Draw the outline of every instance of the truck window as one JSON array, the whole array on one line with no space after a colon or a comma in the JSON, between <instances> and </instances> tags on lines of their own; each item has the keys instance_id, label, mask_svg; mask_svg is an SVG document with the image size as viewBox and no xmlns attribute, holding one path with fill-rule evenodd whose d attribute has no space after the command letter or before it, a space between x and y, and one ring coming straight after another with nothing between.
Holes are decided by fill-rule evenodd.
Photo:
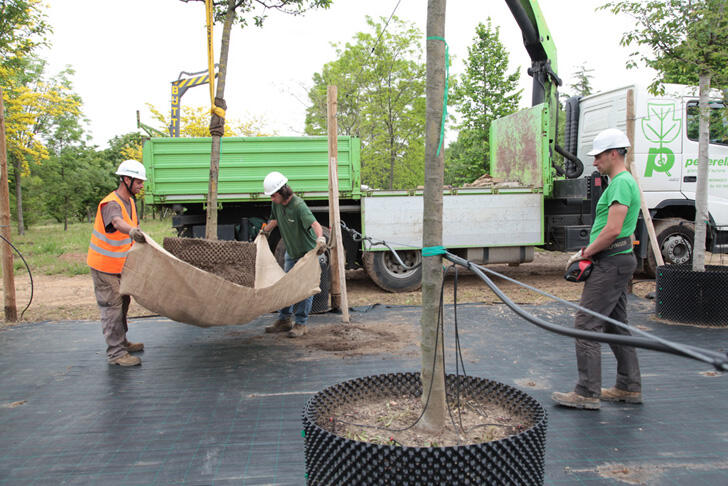
<instances>
[{"instance_id":1,"label":"truck window","mask_svg":"<svg viewBox=\"0 0 728 486\"><path fill-rule=\"evenodd\" d=\"M710 102L711 109L710 116L710 143L724 145L728 145L728 108L722 102ZM689 139L693 141L698 141L699 137L699 109L698 102L692 101L687 104L687 134Z\"/></svg>"}]
</instances>

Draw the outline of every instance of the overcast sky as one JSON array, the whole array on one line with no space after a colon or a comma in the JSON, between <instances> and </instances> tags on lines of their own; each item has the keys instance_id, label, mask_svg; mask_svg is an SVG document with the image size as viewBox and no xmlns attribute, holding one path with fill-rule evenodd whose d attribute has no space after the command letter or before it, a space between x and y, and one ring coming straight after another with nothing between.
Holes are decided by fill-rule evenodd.
<instances>
[{"instance_id":1,"label":"overcast sky","mask_svg":"<svg viewBox=\"0 0 728 486\"><path fill-rule=\"evenodd\" d=\"M144 104L150 103L166 113L170 106L170 84L182 71L195 72L206 68L204 3L175 0L125 0L120 2L92 0L54 0L47 11L54 30L51 49L41 54L49 61L50 75L69 65L75 70L74 89L82 97L93 143L105 148L110 137L136 130L136 110L140 110L142 121L152 125L152 120ZM427 0L334 0L331 9L312 11L300 18L272 12L263 28L233 28L225 95L229 118L243 120L253 115L265 118L268 129L280 135L301 135L303 129L307 96L313 74L336 57L332 42L348 42L356 32L367 30L365 16L388 18L399 2L395 15L417 25L425 36ZM621 35L629 26L626 20L605 12L594 12L604 0L541 0L540 5L557 47L559 74L568 86L581 63L594 70L592 84L597 92L632 83L648 83L652 76L644 69L627 71L625 63L628 50L618 45ZM460 74L478 23L491 17L495 26L500 26L501 40L510 53L511 69L521 67L524 106L530 104L531 80L526 73L530 61L523 45L520 30L503 0L450 0L447 4L445 37L455 60L450 73ZM209 106L209 87L200 85L187 91L181 101L183 106ZM219 56L221 25L215 25L215 59Z\"/></svg>"}]
</instances>

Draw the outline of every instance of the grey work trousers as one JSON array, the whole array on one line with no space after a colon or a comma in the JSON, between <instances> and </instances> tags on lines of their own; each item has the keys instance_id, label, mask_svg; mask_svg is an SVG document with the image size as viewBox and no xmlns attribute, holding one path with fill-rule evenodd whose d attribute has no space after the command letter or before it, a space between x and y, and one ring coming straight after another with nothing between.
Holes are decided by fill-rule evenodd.
<instances>
[{"instance_id":1,"label":"grey work trousers","mask_svg":"<svg viewBox=\"0 0 728 486\"><path fill-rule=\"evenodd\" d=\"M580 302L581 306L610 317L620 322L627 323L627 285L636 267L636 261L633 253L629 253L602 258L596 261L589 277L585 283ZM601 343L588 340L577 339L575 344L578 372L578 381L574 391L580 395L590 397L599 397L601 393ZM637 355L634 347L609 344L617 362L616 388L632 392L641 392L641 379ZM575 328L583 330L623 335L632 335L628 330L578 310L575 319Z\"/></svg>"},{"instance_id":2,"label":"grey work trousers","mask_svg":"<svg viewBox=\"0 0 728 486\"><path fill-rule=\"evenodd\" d=\"M121 275L104 273L91 268L91 274L94 285L96 299L101 313L102 331L107 344L107 358L110 360L127 354L125 345L127 328L127 314L130 303L130 296L119 294Z\"/></svg>"}]
</instances>

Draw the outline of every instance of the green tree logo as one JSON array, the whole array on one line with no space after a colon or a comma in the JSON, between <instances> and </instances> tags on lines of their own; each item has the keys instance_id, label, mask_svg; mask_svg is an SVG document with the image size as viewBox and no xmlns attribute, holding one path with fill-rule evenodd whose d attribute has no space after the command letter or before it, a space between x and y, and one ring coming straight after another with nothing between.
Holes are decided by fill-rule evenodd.
<instances>
[{"instance_id":1,"label":"green tree logo","mask_svg":"<svg viewBox=\"0 0 728 486\"><path fill-rule=\"evenodd\" d=\"M681 119L677 114L674 103L648 103L648 117L642 120L642 130L646 139L653 143L657 143L659 147L651 147L649 150L644 177L651 177L653 172L662 172L670 176L670 170L673 166L675 161L674 152L663 145L673 142L681 132Z\"/></svg>"}]
</instances>

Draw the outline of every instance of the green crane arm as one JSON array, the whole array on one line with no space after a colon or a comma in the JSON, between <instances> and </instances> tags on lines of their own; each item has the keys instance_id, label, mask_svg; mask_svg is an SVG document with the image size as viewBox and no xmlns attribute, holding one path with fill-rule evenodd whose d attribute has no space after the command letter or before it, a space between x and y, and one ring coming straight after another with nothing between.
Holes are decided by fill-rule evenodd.
<instances>
[{"instance_id":1,"label":"green crane arm","mask_svg":"<svg viewBox=\"0 0 728 486\"><path fill-rule=\"evenodd\" d=\"M558 75L556 48L544 18L536 0L505 0L522 32L524 44L532 62L528 72L533 78L532 106L545 102L551 104L556 102L556 88L563 83Z\"/></svg>"}]
</instances>

